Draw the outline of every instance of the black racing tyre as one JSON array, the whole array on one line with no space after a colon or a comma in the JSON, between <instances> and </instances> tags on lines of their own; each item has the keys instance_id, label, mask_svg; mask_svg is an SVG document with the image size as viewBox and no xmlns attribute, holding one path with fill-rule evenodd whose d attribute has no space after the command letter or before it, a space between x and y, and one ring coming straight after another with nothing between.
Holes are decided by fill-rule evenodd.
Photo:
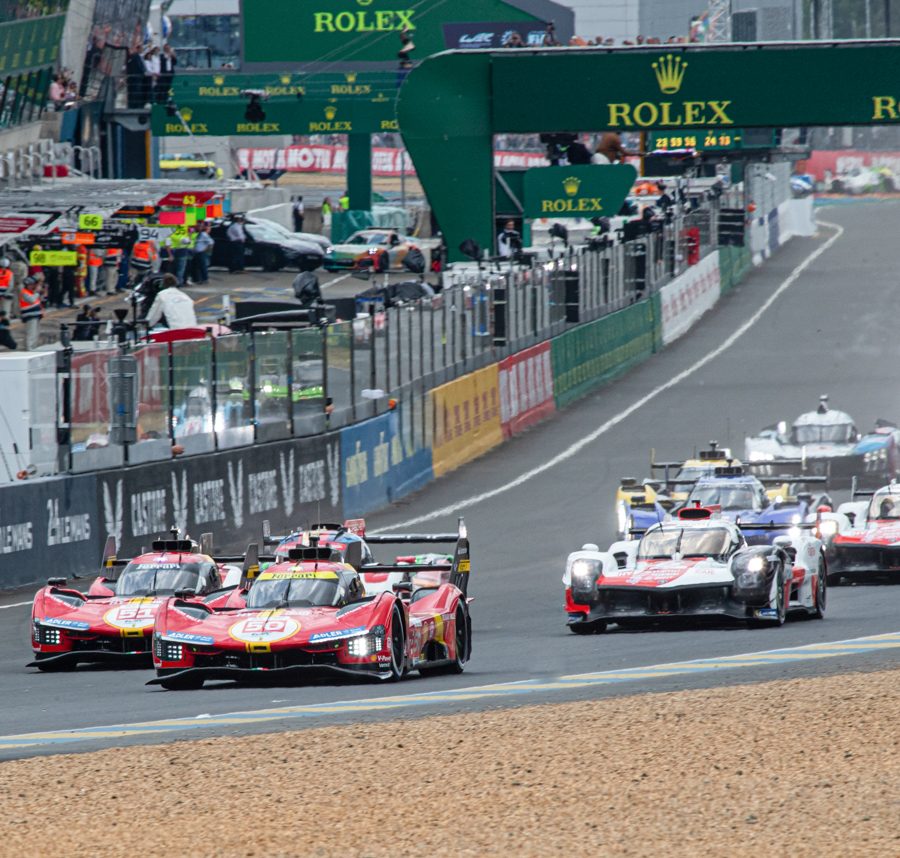
<instances>
[{"instance_id":1,"label":"black racing tyre","mask_svg":"<svg viewBox=\"0 0 900 858\"><path fill-rule=\"evenodd\" d=\"M823 619L826 611L828 578L826 565L824 557L820 557L817 580L817 586L815 596L815 606L811 616L817 619Z\"/></svg>"},{"instance_id":2,"label":"black racing tyre","mask_svg":"<svg viewBox=\"0 0 900 858\"><path fill-rule=\"evenodd\" d=\"M749 621L749 625L753 628L758 628L776 626L780 626L784 624L787 612L784 591L784 571L782 566L779 567L775 577L775 600L776 616L772 618L755 618Z\"/></svg>"},{"instance_id":3,"label":"black racing tyre","mask_svg":"<svg viewBox=\"0 0 900 858\"><path fill-rule=\"evenodd\" d=\"M602 621L596 621L594 622L581 622L572 624L567 627L573 634L580 635L587 635L600 634L606 631L606 623Z\"/></svg>"},{"instance_id":4,"label":"black racing tyre","mask_svg":"<svg viewBox=\"0 0 900 858\"><path fill-rule=\"evenodd\" d=\"M260 255L260 262L263 270L269 272L276 272L282 268L283 264L280 253L276 250L272 249L264 249Z\"/></svg>"},{"instance_id":5,"label":"black racing tyre","mask_svg":"<svg viewBox=\"0 0 900 858\"><path fill-rule=\"evenodd\" d=\"M390 261L388 252L383 252L377 257L376 264L377 271L384 273L388 271L390 267Z\"/></svg>"},{"instance_id":6,"label":"black racing tyre","mask_svg":"<svg viewBox=\"0 0 900 858\"><path fill-rule=\"evenodd\" d=\"M402 610L396 602L392 612L389 632L391 644L390 682L396 682L403 678L407 669L405 648L406 644L406 631L404 625Z\"/></svg>"},{"instance_id":7,"label":"black racing tyre","mask_svg":"<svg viewBox=\"0 0 900 858\"><path fill-rule=\"evenodd\" d=\"M465 666L469 659L471 650L471 638L470 619L467 611L463 605L458 605L456 613L455 631L456 649L456 658L448 664L435 667L424 667L419 669L420 676L430 676L444 674L460 674L464 672Z\"/></svg>"}]
</instances>

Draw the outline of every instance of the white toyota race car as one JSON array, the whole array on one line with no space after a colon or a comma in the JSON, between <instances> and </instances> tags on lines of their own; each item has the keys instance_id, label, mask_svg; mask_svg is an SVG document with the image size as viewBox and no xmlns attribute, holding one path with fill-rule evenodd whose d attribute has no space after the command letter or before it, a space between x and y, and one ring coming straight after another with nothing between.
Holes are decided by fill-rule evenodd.
<instances>
[{"instance_id":1,"label":"white toyota race car","mask_svg":"<svg viewBox=\"0 0 900 858\"><path fill-rule=\"evenodd\" d=\"M788 613L795 611L823 618L826 605L827 568L822 541L812 534L814 523L793 527L789 534L776 537L773 545L748 545L739 526L702 507L685 507L676 518L649 527L639 539L616 542L605 553L591 543L568 555L564 578L568 628L575 634L602 633L611 622L623 627L658 624L678 618L730 618L748 621L755 625L782 625Z\"/></svg>"}]
</instances>

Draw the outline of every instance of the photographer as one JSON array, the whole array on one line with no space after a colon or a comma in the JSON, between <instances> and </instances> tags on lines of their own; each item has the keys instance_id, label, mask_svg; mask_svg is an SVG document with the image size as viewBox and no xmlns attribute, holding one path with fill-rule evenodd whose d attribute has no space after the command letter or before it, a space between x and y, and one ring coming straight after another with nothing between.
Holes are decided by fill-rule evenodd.
<instances>
[{"instance_id":1,"label":"photographer","mask_svg":"<svg viewBox=\"0 0 900 858\"><path fill-rule=\"evenodd\" d=\"M515 228L515 222L512 220L508 220L505 225L504 229L498 235L497 240L498 256L505 259L512 258L516 253L522 249L522 242L520 233Z\"/></svg>"}]
</instances>

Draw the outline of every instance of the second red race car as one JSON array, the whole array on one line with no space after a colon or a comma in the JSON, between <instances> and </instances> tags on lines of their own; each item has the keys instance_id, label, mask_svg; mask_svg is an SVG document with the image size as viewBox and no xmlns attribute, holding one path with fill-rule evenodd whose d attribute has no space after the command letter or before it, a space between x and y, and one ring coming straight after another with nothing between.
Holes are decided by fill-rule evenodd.
<instances>
[{"instance_id":1,"label":"second red race car","mask_svg":"<svg viewBox=\"0 0 900 858\"><path fill-rule=\"evenodd\" d=\"M463 522L457 535L409 535L378 538L389 542L456 541L452 562L445 570L439 565L403 565L404 573L424 573L413 580L396 582L392 587L369 594L360 572L363 548L359 540L348 543L343 551L310 535L309 544L288 548L287 557L259 572L252 563L256 548L250 547L246 578L225 604L213 605L177 597L169 599L158 612L155 623L153 657L158 676L150 682L171 690L198 688L207 680L290 682L318 673L396 681L415 669L421 674L462 673L471 653L471 629L467 593L471 554ZM380 567L366 564L367 573ZM393 571L397 566L386 566L381 569Z\"/></svg>"},{"instance_id":2,"label":"second red race car","mask_svg":"<svg viewBox=\"0 0 900 858\"><path fill-rule=\"evenodd\" d=\"M221 589L241 577L241 568L229 564L242 562L240 557L212 557L208 538L200 545L189 539L180 539L176 532L172 538L153 541L150 551L129 560L116 559L115 539L108 537L99 574L86 593L69 586L65 578L53 578L35 595L32 610L32 647L36 659L28 665L45 672L71 670L81 663L111 663L121 666L149 667L151 663L151 634L158 609L167 598L178 592L190 592L195 599L206 597L224 600L230 591Z\"/></svg>"}]
</instances>

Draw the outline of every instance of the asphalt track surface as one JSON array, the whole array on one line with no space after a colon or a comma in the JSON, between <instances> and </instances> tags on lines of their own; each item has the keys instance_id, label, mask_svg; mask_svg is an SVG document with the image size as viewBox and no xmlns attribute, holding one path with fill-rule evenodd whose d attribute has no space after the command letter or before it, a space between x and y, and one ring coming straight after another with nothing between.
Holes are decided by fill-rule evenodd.
<instances>
[{"instance_id":1,"label":"asphalt track surface","mask_svg":"<svg viewBox=\"0 0 900 858\"><path fill-rule=\"evenodd\" d=\"M464 507L472 543L474 656L463 676L411 680L398 685L325 684L287 688L244 688L223 684L191 692L168 692L144 686L152 671L80 670L76 673L44 675L28 669L30 610L24 603L32 594L21 591L0 596L0 757L79 750L133 742L164 741L189 735L236 734L305 725L651 691L658 691L895 666L900 655L900 586L863 586L831 588L825 621L790 620L784 627L752 630L740 626L575 636L566 631L560 579L566 554L586 541L609 543L614 533L613 496L620 476L645 476L651 446L662 459L680 458L713 438L741 453L745 434L815 407L819 393L830 393L832 405L852 413L862 430L879 417L900 419L900 339L897 334L900 202L825 209L819 218L840 225L845 231L798 275L795 270L837 232L824 226L816 239L795 239L757 270L685 337L614 383L527 433L383 513L369 517L369 528L390 528L502 487L558 455L715 350L794 274L790 284L751 328L720 354L613 425L573 455L507 490ZM12 735L173 719L197 719L196 728L179 724L121 735L115 730L60 745L38 743L17 747ZM557 677L618 670L641 667L626 681L552 682ZM294 706L301 717L214 720L217 715ZM711 658L719 669L649 670L649 666ZM453 530L455 515L448 513L408 529ZM521 683L522 694L467 691L500 683ZM724 658L777 649L785 654L720 662ZM887 636L874 644L823 645L879 635ZM819 645L817 656L793 649Z\"/></svg>"}]
</instances>

